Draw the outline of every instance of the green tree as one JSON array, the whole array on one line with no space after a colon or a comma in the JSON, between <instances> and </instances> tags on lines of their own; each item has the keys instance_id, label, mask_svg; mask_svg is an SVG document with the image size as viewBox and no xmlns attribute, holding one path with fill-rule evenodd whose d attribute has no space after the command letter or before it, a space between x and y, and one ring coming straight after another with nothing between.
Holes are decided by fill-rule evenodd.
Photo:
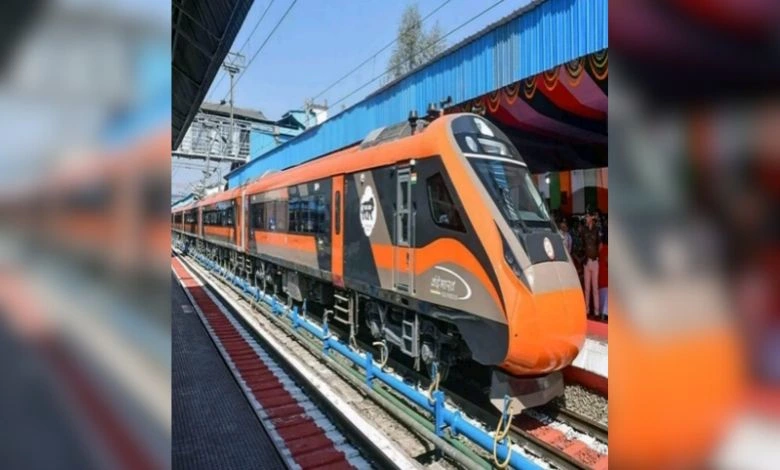
<instances>
[{"instance_id":1,"label":"green tree","mask_svg":"<svg viewBox=\"0 0 780 470\"><path fill-rule=\"evenodd\" d=\"M407 6L402 16L398 31L398 38L397 43L389 60L387 68L387 81L395 79L426 63L445 49L445 43L442 39L442 32L438 22L427 32L423 28L421 15L416 4Z\"/></svg>"}]
</instances>

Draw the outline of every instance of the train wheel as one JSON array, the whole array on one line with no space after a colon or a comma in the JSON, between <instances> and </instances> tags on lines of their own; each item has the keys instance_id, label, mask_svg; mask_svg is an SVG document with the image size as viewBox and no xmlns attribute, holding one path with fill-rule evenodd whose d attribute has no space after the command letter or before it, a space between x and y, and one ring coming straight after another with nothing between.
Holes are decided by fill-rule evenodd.
<instances>
[{"instance_id":1,"label":"train wheel","mask_svg":"<svg viewBox=\"0 0 780 470\"><path fill-rule=\"evenodd\" d=\"M437 346L432 338L428 337L424 337L421 342L420 354L420 358L427 367L429 377L432 379L436 379L435 374L439 375L438 381L444 381L448 376L450 368L450 363L441 356L441 346Z\"/></svg>"},{"instance_id":2,"label":"train wheel","mask_svg":"<svg viewBox=\"0 0 780 470\"><path fill-rule=\"evenodd\" d=\"M253 281L254 287L259 290L261 294L265 294L263 287L263 277L260 270L259 270L256 266L254 270Z\"/></svg>"},{"instance_id":3,"label":"train wheel","mask_svg":"<svg viewBox=\"0 0 780 470\"><path fill-rule=\"evenodd\" d=\"M260 265L260 273L261 271L260 280L260 286L259 286L263 295L267 295L268 294L267 283L267 277L266 266L265 262L261 262Z\"/></svg>"}]
</instances>

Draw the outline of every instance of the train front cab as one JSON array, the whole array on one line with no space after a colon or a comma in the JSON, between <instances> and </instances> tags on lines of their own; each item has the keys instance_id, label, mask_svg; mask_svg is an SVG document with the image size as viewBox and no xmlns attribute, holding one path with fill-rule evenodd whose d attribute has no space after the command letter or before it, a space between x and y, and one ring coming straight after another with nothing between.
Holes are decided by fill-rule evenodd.
<instances>
[{"instance_id":1,"label":"train front cab","mask_svg":"<svg viewBox=\"0 0 780 470\"><path fill-rule=\"evenodd\" d=\"M473 226L478 228L479 243L484 249L492 267L505 318L507 346L504 356L492 375L491 398L498 406L506 395L513 397L512 412L542 404L563 393L563 381L560 371L575 359L584 341L586 328L586 314L581 286L575 269L544 203L535 186L528 168L517 150L500 130L488 121L478 116L468 114L453 116L448 123L451 131L447 134L452 152L444 160L467 216Z\"/></svg>"}]
</instances>

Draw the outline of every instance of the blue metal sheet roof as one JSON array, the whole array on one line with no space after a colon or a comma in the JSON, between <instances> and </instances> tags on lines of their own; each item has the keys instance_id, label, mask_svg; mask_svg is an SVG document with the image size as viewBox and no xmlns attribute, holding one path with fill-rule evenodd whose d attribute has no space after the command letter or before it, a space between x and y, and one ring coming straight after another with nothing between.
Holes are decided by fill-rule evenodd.
<instances>
[{"instance_id":1,"label":"blue metal sheet roof","mask_svg":"<svg viewBox=\"0 0 780 470\"><path fill-rule=\"evenodd\" d=\"M282 169L360 141L373 129L405 120L412 108L422 115L430 102L438 102L451 95L454 103L461 103L582 56L608 48L608 0L541 0L533 3L447 50L425 66L391 83L320 125L312 128L227 175L229 187L235 187L257 178L270 169Z\"/></svg>"},{"instance_id":2,"label":"blue metal sheet roof","mask_svg":"<svg viewBox=\"0 0 780 470\"><path fill-rule=\"evenodd\" d=\"M172 209L177 209L184 206L189 204L195 201L195 197L193 194L189 194L173 203L171 206Z\"/></svg>"}]
</instances>

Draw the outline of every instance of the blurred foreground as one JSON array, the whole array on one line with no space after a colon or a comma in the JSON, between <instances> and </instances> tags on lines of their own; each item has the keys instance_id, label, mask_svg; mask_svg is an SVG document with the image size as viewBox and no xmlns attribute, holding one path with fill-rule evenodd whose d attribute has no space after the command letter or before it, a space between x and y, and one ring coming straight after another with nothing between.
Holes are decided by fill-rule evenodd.
<instances>
[{"instance_id":1,"label":"blurred foreground","mask_svg":"<svg viewBox=\"0 0 780 470\"><path fill-rule=\"evenodd\" d=\"M168 212L170 197L170 87L169 4L150 12L141 4L115 4L98 1L34 3L18 14L18 27L1 33L5 47L0 62L0 135L4 144L0 152L0 366L5 372L0 390L0 468L161 468L170 467L170 315L168 263L169 243Z\"/></svg>"},{"instance_id":2,"label":"blurred foreground","mask_svg":"<svg viewBox=\"0 0 780 470\"><path fill-rule=\"evenodd\" d=\"M777 46L780 3L774 0L693 2L677 1L622 0L610 2L610 155L611 189L610 342L610 465L614 468L776 468L780 459L780 309L780 248L778 244L778 190L780 183L780 55Z\"/></svg>"}]
</instances>

